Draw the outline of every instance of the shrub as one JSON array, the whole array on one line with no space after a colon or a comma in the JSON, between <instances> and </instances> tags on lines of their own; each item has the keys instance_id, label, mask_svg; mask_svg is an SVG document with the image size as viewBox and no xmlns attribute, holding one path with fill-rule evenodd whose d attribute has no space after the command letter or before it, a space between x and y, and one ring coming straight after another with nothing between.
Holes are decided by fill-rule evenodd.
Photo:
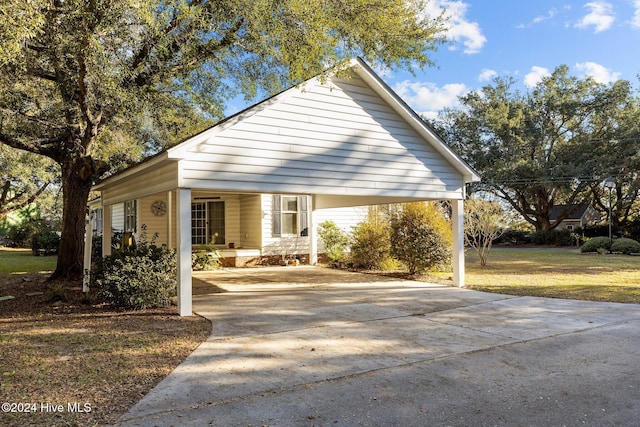
<instances>
[{"instance_id":1,"label":"shrub","mask_svg":"<svg viewBox=\"0 0 640 427\"><path fill-rule=\"evenodd\" d=\"M499 238L494 241L494 243L499 243L513 245L523 245L531 242L531 236L529 231L509 229L504 232Z\"/></svg>"},{"instance_id":2,"label":"shrub","mask_svg":"<svg viewBox=\"0 0 640 427\"><path fill-rule=\"evenodd\" d=\"M452 233L451 228L441 209L434 203L409 203L405 204L399 214L392 222L392 232L391 236L392 254L406 266L410 274L435 268L441 268L450 263L452 251Z\"/></svg>"},{"instance_id":3,"label":"shrub","mask_svg":"<svg viewBox=\"0 0 640 427\"><path fill-rule=\"evenodd\" d=\"M391 252L390 233L389 225L387 220L381 217L377 211L370 211L368 218L355 226L352 231L351 254L351 259L355 267L370 269L381 268L386 264Z\"/></svg>"},{"instance_id":4,"label":"shrub","mask_svg":"<svg viewBox=\"0 0 640 427\"><path fill-rule=\"evenodd\" d=\"M599 252L599 249L609 250L611 245L610 246L610 241L608 237L604 236L599 236L588 240L584 243L580 249L581 253Z\"/></svg>"},{"instance_id":5,"label":"shrub","mask_svg":"<svg viewBox=\"0 0 640 427\"><path fill-rule=\"evenodd\" d=\"M134 249L129 249L125 251L116 251L110 256L105 257L98 261L94 272L99 294L109 302L119 307L137 309L141 309L170 306L171 298L177 294L176 268L175 252L165 247L158 247L154 244L156 235L150 243L146 241L146 229L144 225L140 240Z\"/></svg>"},{"instance_id":6,"label":"shrub","mask_svg":"<svg viewBox=\"0 0 640 427\"><path fill-rule=\"evenodd\" d=\"M320 224L318 228L318 234L324 246L325 253L331 262L339 262L343 260L345 255L346 250L349 245L349 236L331 220L327 220Z\"/></svg>"},{"instance_id":7,"label":"shrub","mask_svg":"<svg viewBox=\"0 0 640 427\"><path fill-rule=\"evenodd\" d=\"M196 271L205 270L210 270L219 268L221 264L219 258L220 260L220 255L219 251L215 248L208 248L210 249L197 250L192 253L192 269Z\"/></svg>"},{"instance_id":8,"label":"shrub","mask_svg":"<svg viewBox=\"0 0 640 427\"><path fill-rule=\"evenodd\" d=\"M628 255L634 253L640 253L640 243L635 240L627 238L620 238L613 241L613 243L610 248L611 252L627 254Z\"/></svg>"},{"instance_id":9,"label":"shrub","mask_svg":"<svg viewBox=\"0 0 640 427\"><path fill-rule=\"evenodd\" d=\"M57 232L44 228L35 233L31 238L32 250L33 255L53 255L59 252L60 237Z\"/></svg>"},{"instance_id":10,"label":"shrub","mask_svg":"<svg viewBox=\"0 0 640 427\"><path fill-rule=\"evenodd\" d=\"M532 236L533 238L533 243L537 245L544 245L567 246L571 246L573 243L572 232L569 230L562 229L564 230L545 230L534 232Z\"/></svg>"}]
</instances>

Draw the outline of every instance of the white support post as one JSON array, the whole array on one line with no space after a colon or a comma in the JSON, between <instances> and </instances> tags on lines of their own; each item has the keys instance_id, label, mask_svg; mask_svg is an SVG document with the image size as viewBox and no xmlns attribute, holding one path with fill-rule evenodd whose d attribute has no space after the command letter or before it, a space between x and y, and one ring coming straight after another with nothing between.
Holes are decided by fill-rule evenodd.
<instances>
[{"instance_id":1,"label":"white support post","mask_svg":"<svg viewBox=\"0 0 640 427\"><path fill-rule=\"evenodd\" d=\"M453 280L455 285L459 287L465 287L465 269L464 246L464 209L463 200L451 200L452 212L453 245Z\"/></svg>"},{"instance_id":2,"label":"white support post","mask_svg":"<svg viewBox=\"0 0 640 427\"><path fill-rule=\"evenodd\" d=\"M102 256L105 257L111 255L112 226L112 205L103 206L103 212L102 235Z\"/></svg>"},{"instance_id":3,"label":"white support post","mask_svg":"<svg viewBox=\"0 0 640 427\"><path fill-rule=\"evenodd\" d=\"M82 292L86 293L89 292L89 288L91 267L91 259L93 230L93 226L95 219L95 212L91 211L86 219L85 230L85 244L84 249L83 272L83 283Z\"/></svg>"},{"instance_id":4,"label":"white support post","mask_svg":"<svg viewBox=\"0 0 640 427\"><path fill-rule=\"evenodd\" d=\"M172 191L167 191L167 202L166 200L167 207L167 247L171 249L174 247L173 242L173 235L172 237L173 229L173 216L174 218Z\"/></svg>"},{"instance_id":5,"label":"white support post","mask_svg":"<svg viewBox=\"0 0 640 427\"><path fill-rule=\"evenodd\" d=\"M177 201L177 213L176 217L177 233L176 239L177 247L177 283L178 291L177 295L178 313L181 316L192 316L192 286L191 265L192 267L191 254L192 247L191 240L191 189L179 188L176 195Z\"/></svg>"},{"instance_id":6,"label":"white support post","mask_svg":"<svg viewBox=\"0 0 640 427\"><path fill-rule=\"evenodd\" d=\"M310 196L310 202L308 207L309 223L308 235L309 239L309 265L316 265L318 261L317 229L317 223L315 217L315 196Z\"/></svg>"}]
</instances>

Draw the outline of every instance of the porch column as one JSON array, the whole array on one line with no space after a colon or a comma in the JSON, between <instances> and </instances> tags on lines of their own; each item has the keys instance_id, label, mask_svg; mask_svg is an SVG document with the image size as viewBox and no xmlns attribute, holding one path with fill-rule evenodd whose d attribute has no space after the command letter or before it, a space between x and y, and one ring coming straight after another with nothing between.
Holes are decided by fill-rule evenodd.
<instances>
[{"instance_id":1,"label":"porch column","mask_svg":"<svg viewBox=\"0 0 640 427\"><path fill-rule=\"evenodd\" d=\"M314 215L315 211L315 196L309 196L310 203L309 201L310 206L308 207L309 223L308 235L309 241L309 265L316 265L318 261L317 233L317 222Z\"/></svg>"},{"instance_id":2,"label":"porch column","mask_svg":"<svg viewBox=\"0 0 640 427\"><path fill-rule=\"evenodd\" d=\"M102 255L103 257L111 255L112 226L112 205L104 205L103 208L102 238Z\"/></svg>"},{"instance_id":3,"label":"porch column","mask_svg":"<svg viewBox=\"0 0 640 427\"><path fill-rule=\"evenodd\" d=\"M173 217L174 215L172 199L172 191L167 191L167 198L166 202L167 208L167 247L171 250L173 247L173 235L172 237L173 229Z\"/></svg>"},{"instance_id":4,"label":"porch column","mask_svg":"<svg viewBox=\"0 0 640 427\"><path fill-rule=\"evenodd\" d=\"M452 208L453 249L453 283L459 287L465 287L465 270L464 247L464 217L463 200L450 200Z\"/></svg>"},{"instance_id":5,"label":"porch column","mask_svg":"<svg viewBox=\"0 0 640 427\"><path fill-rule=\"evenodd\" d=\"M85 244L84 248L83 271L83 285L82 290L84 293L89 292L89 288L91 267L91 254L92 250L93 230L93 226L95 219L95 211L90 211L86 219L85 230Z\"/></svg>"},{"instance_id":6,"label":"porch column","mask_svg":"<svg viewBox=\"0 0 640 427\"><path fill-rule=\"evenodd\" d=\"M192 316L192 299L191 252L192 248L191 241L191 189L179 188L176 193L177 205L176 223L177 233L176 237L177 257L177 298L178 312L180 316Z\"/></svg>"}]
</instances>

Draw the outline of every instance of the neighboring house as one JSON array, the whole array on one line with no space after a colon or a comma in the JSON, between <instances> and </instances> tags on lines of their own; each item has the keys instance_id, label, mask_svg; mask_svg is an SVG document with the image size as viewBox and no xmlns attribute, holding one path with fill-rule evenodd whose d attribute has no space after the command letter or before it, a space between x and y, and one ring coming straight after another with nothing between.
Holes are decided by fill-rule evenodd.
<instances>
[{"instance_id":1,"label":"neighboring house","mask_svg":"<svg viewBox=\"0 0 640 427\"><path fill-rule=\"evenodd\" d=\"M314 78L230 117L193 137L97 184L93 189L101 194L103 237L107 242L116 230L138 232L144 223L148 234L158 233L157 242L178 249L178 312L183 315L191 315L191 252L194 245L211 244L219 246L227 257L261 257L297 254L306 256L311 264L316 263L318 254L317 225L326 219L335 219L345 228L363 218L365 212L361 206L427 200L450 200L453 211L454 245L454 282L464 284L463 205L466 183L480 180L478 174L462 160L359 58L350 63L348 78L328 73L325 79ZM103 245L103 255L109 254L111 245Z\"/></svg>"},{"instance_id":2,"label":"neighboring house","mask_svg":"<svg viewBox=\"0 0 640 427\"><path fill-rule=\"evenodd\" d=\"M568 230L572 231L578 228L584 228L587 226L593 225L600 220L600 213L590 204L582 204L578 205L574 204L572 205L557 205L552 208L550 219L553 222L563 215L569 212L569 215L561 221L555 230Z\"/></svg>"}]
</instances>

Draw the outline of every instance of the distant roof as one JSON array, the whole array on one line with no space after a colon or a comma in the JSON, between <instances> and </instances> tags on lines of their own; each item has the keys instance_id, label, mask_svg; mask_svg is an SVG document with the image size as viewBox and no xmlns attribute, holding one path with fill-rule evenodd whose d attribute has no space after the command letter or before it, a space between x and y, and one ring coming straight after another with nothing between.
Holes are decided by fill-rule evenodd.
<instances>
[{"instance_id":1,"label":"distant roof","mask_svg":"<svg viewBox=\"0 0 640 427\"><path fill-rule=\"evenodd\" d=\"M555 205L552 209L550 216L550 220L554 221L561 215L568 211L573 212L564 220L578 220L582 218L586 211L591 205L589 204L571 204L569 205Z\"/></svg>"}]
</instances>

